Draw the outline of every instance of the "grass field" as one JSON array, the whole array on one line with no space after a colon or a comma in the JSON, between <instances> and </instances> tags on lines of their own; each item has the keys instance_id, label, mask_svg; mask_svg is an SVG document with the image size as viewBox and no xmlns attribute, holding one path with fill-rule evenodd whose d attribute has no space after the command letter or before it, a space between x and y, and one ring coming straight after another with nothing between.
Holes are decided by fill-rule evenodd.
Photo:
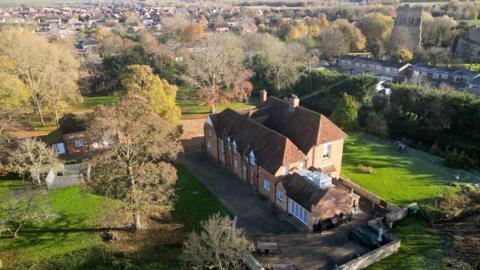
<instances>
[{"instance_id":1,"label":"grass field","mask_svg":"<svg viewBox=\"0 0 480 270\"><path fill-rule=\"evenodd\" d=\"M48 196L53 212L58 215L56 219L47 223L26 228L20 234L18 239L0 238L0 258L6 263L26 263L33 264L55 256L64 261L73 261L80 264L92 259L86 256L98 257L99 252L109 247L101 241L99 235L99 219L101 214L114 206L116 202L108 198L91 194L78 187L71 187L63 189L49 191ZM174 222L182 224L184 236L194 228L198 228L201 221L206 219L211 215L218 212L225 214L231 213L184 167L178 166L178 180L176 184L177 196L173 214ZM166 257L173 258L173 262L168 262L166 267L162 261L153 262L152 269L177 269L181 266L176 257L181 253L181 244L170 247L155 249L156 257ZM24 184L21 180L0 180L0 197L7 195ZM143 261L142 257L137 259Z\"/></svg>"},{"instance_id":2,"label":"grass field","mask_svg":"<svg viewBox=\"0 0 480 270\"><path fill-rule=\"evenodd\" d=\"M356 183L388 201L401 205L413 202L425 203L441 193L445 188L451 188L447 185L449 181L453 181L455 176L459 171L448 168L441 164L441 159L424 152L409 148L406 153L398 152L391 141L362 133L351 133L347 139L344 146L342 173ZM444 240L438 232L430 228L428 224L419 217L405 219L397 224L393 230L394 235L398 236L402 241L400 252L368 268L373 270L402 269L442 269L445 265L445 256L446 248ZM367 174L359 172L357 167L359 163L373 167L373 174ZM480 179L480 173L460 172L464 178L472 181Z\"/></svg>"},{"instance_id":3,"label":"grass field","mask_svg":"<svg viewBox=\"0 0 480 270\"><path fill-rule=\"evenodd\" d=\"M344 146L344 151L342 173L356 183L366 188L386 200L400 205L412 202L422 202L427 201L438 195L446 188L449 181L454 181L457 174L460 174L463 180L475 181L475 179L480 180L480 173L475 173L462 171L449 168L443 165L441 158L429 154L409 147L406 152L398 152L394 146L393 142L362 133L352 133L347 139ZM373 167L373 174L367 174L359 172L357 167L359 164L368 165Z\"/></svg>"},{"instance_id":4,"label":"grass field","mask_svg":"<svg viewBox=\"0 0 480 270\"><path fill-rule=\"evenodd\" d=\"M94 96L84 97L83 103L73 106L67 111L71 112L80 113L84 113L92 110L95 106L100 105L109 105L113 104L119 100L119 96L114 96L106 95L104 96ZM177 100L177 106L179 106L182 112L182 117L189 117L207 114L210 113L208 106L203 102L192 100ZM258 103L258 99L253 99L247 103L231 103L217 104L217 111L220 112L227 108L231 108L237 110L253 107Z\"/></svg>"}]
</instances>

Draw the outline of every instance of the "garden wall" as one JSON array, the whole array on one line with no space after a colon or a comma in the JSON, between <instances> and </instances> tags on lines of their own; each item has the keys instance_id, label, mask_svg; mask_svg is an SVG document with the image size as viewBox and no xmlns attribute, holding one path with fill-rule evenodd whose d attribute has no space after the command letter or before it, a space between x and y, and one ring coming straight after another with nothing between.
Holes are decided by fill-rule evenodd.
<instances>
[{"instance_id":1,"label":"garden wall","mask_svg":"<svg viewBox=\"0 0 480 270\"><path fill-rule=\"evenodd\" d=\"M335 183L336 182L353 190L355 193L377 205L389 211L397 210L399 207L396 205L385 201L378 196L374 194L354 183L348 179L342 176L342 177L335 179Z\"/></svg>"},{"instance_id":2,"label":"garden wall","mask_svg":"<svg viewBox=\"0 0 480 270\"><path fill-rule=\"evenodd\" d=\"M367 253L344 264L334 269L337 270L356 270L363 269L387 257L392 255L398 251L400 247L401 241L398 239L389 243Z\"/></svg>"}]
</instances>

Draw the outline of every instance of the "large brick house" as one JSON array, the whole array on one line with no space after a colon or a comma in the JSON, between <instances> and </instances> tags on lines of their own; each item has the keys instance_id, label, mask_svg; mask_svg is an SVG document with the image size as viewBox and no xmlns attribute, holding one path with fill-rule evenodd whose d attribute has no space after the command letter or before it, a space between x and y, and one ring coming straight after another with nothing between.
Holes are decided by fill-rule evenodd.
<instances>
[{"instance_id":1,"label":"large brick house","mask_svg":"<svg viewBox=\"0 0 480 270\"><path fill-rule=\"evenodd\" d=\"M300 106L298 97L294 96L287 100L271 97L267 99L266 92L262 90L261 97L261 103L257 108L238 112L230 109L209 116L204 126L205 144L206 151L230 169L241 179L249 183L262 194L266 196L280 208L298 219L312 230L325 221L351 214L353 204L351 191L333 185L330 179L340 176L343 148L343 144L346 134L326 117L320 114Z\"/></svg>"}]
</instances>

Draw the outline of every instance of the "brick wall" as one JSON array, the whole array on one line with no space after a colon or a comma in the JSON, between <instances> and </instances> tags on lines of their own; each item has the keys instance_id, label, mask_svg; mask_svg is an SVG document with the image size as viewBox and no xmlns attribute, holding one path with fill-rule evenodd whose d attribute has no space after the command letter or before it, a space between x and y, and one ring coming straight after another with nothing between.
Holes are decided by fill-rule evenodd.
<instances>
[{"instance_id":1,"label":"brick wall","mask_svg":"<svg viewBox=\"0 0 480 270\"><path fill-rule=\"evenodd\" d=\"M344 140L339 140L337 141L331 142L331 153L329 158L325 159L323 157L324 144L313 147L311 151L307 155L307 163L308 167L313 167L319 169L324 166L327 166L333 164L337 170L331 173L331 177L339 177L341 173L341 168L343 153L343 148Z\"/></svg>"}]
</instances>

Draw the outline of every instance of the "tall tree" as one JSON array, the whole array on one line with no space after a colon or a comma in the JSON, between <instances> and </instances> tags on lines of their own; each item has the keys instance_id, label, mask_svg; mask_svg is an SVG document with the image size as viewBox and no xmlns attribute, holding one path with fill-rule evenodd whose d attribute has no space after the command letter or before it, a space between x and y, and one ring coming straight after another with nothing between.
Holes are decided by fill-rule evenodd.
<instances>
[{"instance_id":1,"label":"tall tree","mask_svg":"<svg viewBox=\"0 0 480 270\"><path fill-rule=\"evenodd\" d=\"M200 42L197 47L191 54L186 66L187 68L186 80L192 85L198 89L200 97L214 105L218 100L226 99L230 95L225 95L233 90L237 86L250 78L253 74L245 66L246 57L243 48L243 43L241 39L229 33L218 33L212 35L204 41Z\"/></svg>"},{"instance_id":2,"label":"tall tree","mask_svg":"<svg viewBox=\"0 0 480 270\"><path fill-rule=\"evenodd\" d=\"M184 244L184 248L182 258L193 269L218 269L222 270L231 269L241 269L244 260L250 253L253 249L253 244L243 236L244 232L238 228L233 228L231 220L227 217L223 217L216 213L206 221L201 222L201 231L197 233L194 232L190 234L188 239Z\"/></svg>"},{"instance_id":3,"label":"tall tree","mask_svg":"<svg viewBox=\"0 0 480 270\"><path fill-rule=\"evenodd\" d=\"M42 126L45 125L43 113L43 107L47 102L57 114L57 121L61 103L67 101L74 96L79 96L76 81L79 65L72 52L64 49L63 45L54 43L50 43L43 37L35 33L22 28L11 28L0 32L0 55L13 64L9 71L14 73L24 84L29 91L32 102L39 116Z\"/></svg>"},{"instance_id":4,"label":"tall tree","mask_svg":"<svg viewBox=\"0 0 480 270\"><path fill-rule=\"evenodd\" d=\"M254 50L255 54L254 68L256 73L260 75L267 83L271 85L278 94L284 94L290 86L297 82L301 75L301 67L306 66L306 54L305 49L301 44L295 43L285 43L274 37L268 34L261 34L249 37L250 41L250 50Z\"/></svg>"},{"instance_id":5,"label":"tall tree","mask_svg":"<svg viewBox=\"0 0 480 270\"><path fill-rule=\"evenodd\" d=\"M6 135L5 133L11 126L12 122L16 120L23 113L25 113L24 108L28 105L27 103L30 98L29 94L24 85L15 75L4 72L0 72L0 139Z\"/></svg>"},{"instance_id":6,"label":"tall tree","mask_svg":"<svg viewBox=\"0 0 480 270\"><path fill-rule=\"evenodd\" d=\"M356 26L345 19L338 19L332 24L332 28L340 30L343 34L344 40L348 45L347 45L350 52L356 52L360 51L364 49L366 44L366 38L362 33Z\"/></svg>"},{"instance_id":7,"label":"tall tree","mask_svg":"<svg viewBox=\"0 0 480 270\"><path fill-rule=\"evenodd\" d=\"M142 227L141 215L152 206L169 206L171 202L172 185L177 179L175 167L171 164L176 158L181 149L181 145L178 140L178 133L175 127L150 109L148 100L142 96L129 94L125 96L112 107L100 106L93 113L87 132L91 137L108 143L110 148L97 154L88 161L91 167L91 176L86 184L95 191L124 201L132 214L135 229L139 231Z\"/></svg>"},{"instance_id":8,"label":"tall tree","mask_svg":"<svg viewBox=\"0 0 480 270\"><path fill-rule=\"evenodd\" d=\"M180 110L176 105L176 99L177 87L168 83L167 81L160 79L157 75L153 74L152 70L149 66L143 65L133 65L128 67L128 71L122 81L122 84L127 93L132 93L142 95L147 99L151 109L160 116L176 126L180 121Z\"/></svg>"},{"instance_id":9,"label":"tall tree","mask_svg":"<svg viewBox=\"0 0 480 270\"><path fill-rule=\"evenodd\" d=\"M62 111L69 105L81 102L82 98L79 91L77 83L79 73L80 63L75 57L73 52L68 48L61 46L50 47L49 60L45 67L46 81L45 100L49 107L55 113L55 121L58 127Z\"/></svg>"},{"instance_id":10,"label":"tall tree","mask_svg":"<svg viewBox=\"0 0 480 270\"><path fill-rule=\"evenodd\" d=\"M338 104L336 108L330 117L333 122L341 128L347 131L351 131L355 130L358 126L358 114L356 106L352 96L351 96L343 92L342 98Z\"/></svg>"},{"instance_id":11,"label":"tall tree","mask_svg":"<svg viewBox=\"0 0 480 270\"><path fill-rule=\"evenodd\" d=\"M333 29L329 28L322 31L319 37L319 42L320 50L326 58L330 58L338 56L347 53L349 49L349 43L345 42L345 38L342 32L337 29Z\"/></svg>"},{"instance_id":12,"label":"tall tree","mask_svg":"<svg viewBox=\"0 0 480 270\"><path fill-rule=\"evenodd\" d=\"M364 17L360 19L358 26L361 31L366 38L367 46L370 51L372 46L378 46L378 44L384 45L385 43L390 37L393 27L394 21L392 17L388 16L378 13L369 13Z\"/></svg>"},{"instance_id":13,"label":"tall tree","mask_svg":"<svg viewBox=\"0 0 480 270\"><path fill-rule=\"evenodd\" d=\"M46 89L46 83L47 79L44 72L45 62L49 60L49 45L46 39L35 33L22 28L11 28L0 32L0 54L14 64L14 70L18 78L22 80L27 88L30 92L34 106L39 116L42 126L45 126L42 108Z\"/></svg>"}]
</instances>

